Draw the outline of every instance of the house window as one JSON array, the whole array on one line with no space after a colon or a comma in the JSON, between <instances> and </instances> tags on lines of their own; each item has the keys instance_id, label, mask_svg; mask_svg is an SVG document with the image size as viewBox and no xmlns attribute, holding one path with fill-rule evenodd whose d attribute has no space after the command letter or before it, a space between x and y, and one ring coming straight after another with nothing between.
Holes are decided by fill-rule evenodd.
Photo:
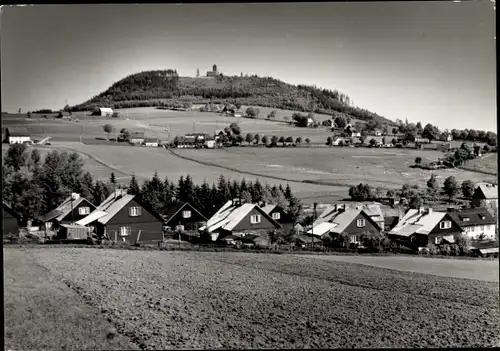
<instances>
[{"instance_id":1,"label":"house window","mask_svg":"<svg viewBox=\"0 0 500 351\"><path fill-rule=\"evenodd\" d=\"M45 225L46 229L50 230L52 227L52 222L46 222Z\"/></svg>"},{"instance_id":2,"label":"house window","mask_svg":"<svg viewBox=\"0 0 500 351\"><path fill-rule=\"evenodd\" d=\"M141 208L139 207L129 207L129 216L132 217L137 217L141 215Z\"/></svg>"},{"instance_id":3,"label":"house window","mask_svg":"<svg viewBox=\"0 0 500 351\"><path fill-rule=\"evenodd\" d=\"M365 219L358 219L357 222L357 227L361 228L365 226Z\"/></svg>"},{"instance_id":4,"label":"house window","mask_svg":"<svg viewBox=\"0 0 500 351\"><path fill-rule=\"evenodd\" d=\"M464 222L469 221L470 221L470 218L466 217L462 219L464 220L462 221L466 221Z\"/></svg>"},{"instance_id":5,"label":"house window","mask_svg":"<svg viewBox=\"0 0 500 351\"><path fill-rule=\"evenodd\" d=\"M182 217L185 218L190 218L191 216L191 212L190 210L186 210L182 212Z\"/></svg>"},{"instance_id":6,"label":"house window","mask_svg":"<svg viewBox=\"0 0 500 351\"><path fill-rule=\"evenodd\" d=\"M440 236L436 236L435 239L434 243L437 245L439 245L441 243L441 239L442 239Z\"/></svg>"},{"instance_id":7,"label":"house window","mask_svg":"<svg viewBox=\"0 0 500 351\"><path fill-rule=\"evenodd\" d=\"M261 215L252 215L250 219L250 220L252 224L256 224L261 222Z\"/></svg>"},{"instance_id":8,"label":"house window","mask_svg":"<svg viewBox=\"0 0 500 351\"><path fill-rule=\"evenodd\" d=\"M451 222L449 221L443 221L441 222L440 223L440 229L450 229L451 227Z\"/></svg>"},{"instance_id":9,"label":"house window","mask_svg":"<svg viewBox=\"0 0 500 351\"><path fill-rule=\"evenodd\" d=\"M120 236L129 236L131 232L131 227L127 226L122 226L124 227L120 227Z\"/></svg>"},{"instance_id":10,"label":"house window","mask_svg":"<svg viewBox=\"0 0 500 351\"><path fill-rule=\"evenodd\" d=\"M278 212L274 212L276 213L272 213L272 219L277 220L281 219L280 218L280 213Z\"/></svg>"},{"instance_id":11,"label":"house window","mask_svg":"<svg viewBox=\"0 0 500 351\"><path fill-rule=\"evenodd\" d=\"M350 243L357 243L357 236L355 235L351 235L350 238Z\"/></svg>"},{"instance_id":12,"label":"house window","mask_svg":"<svg viewBox=\"0 0 500 351\"><path fill-rule=\"evenodd\" d=\"M79 210L79 215L86 215L90 214L90 208L88 207L80 207Z\"/></svg>"}]
</instances>

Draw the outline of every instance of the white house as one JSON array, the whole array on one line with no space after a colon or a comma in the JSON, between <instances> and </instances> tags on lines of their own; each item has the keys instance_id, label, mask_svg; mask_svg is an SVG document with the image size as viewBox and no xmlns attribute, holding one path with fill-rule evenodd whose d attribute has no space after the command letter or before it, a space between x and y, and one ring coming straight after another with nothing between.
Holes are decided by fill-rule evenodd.
<instances>
[{"instance_id":1,"label":"white house","mask_svg":"<svg viewBox=\"0 0 500 351\"><path fill-rule=\"evenodd\" d=\"M9 144L22 144L22 143L31 141L31 137L27 131L16 130L10 131L7 127L5 134L7 140Z\"/></svg>"},{"instance_id":2,"label":"white house","mask_svg":"<svg viewBox=\"0 0 500 351\"><path fill-rule=\"evenodd\" d=\"M334 139L333 137L332 145L334 146L345 145L348 143L343 139L345 138L336 137Z\"/></svg>"},{"instance_id":3,"label":"white house","mask_svg":"<svg viewBox=\"0 0 500 351\"><path fill-rule=\"evenodd\" d=\"M144 145L147 147L158 147L159 143L159 140L154 138L145 138L144 141Z\"/></svg>"},{"instance_id":4,"label":"white house","mask_svg":"<svg viewBox=\"0 0 500 351\"><path fill-rule=\"evenodd\" d=\"M464 230L464 234L471 239L485 239L494 240L496 231L496 221L486 208L482 207L477 208L461 209L455 209L451 208L447 210L449 214L460 226Z\"/></svg>"},{"instance_id":5,"label":"white house","mask_svg":"<svg viewBox=\"0 0 500 351\"><path fill-rule=\"evenodd\" d=\"M111 117L113 114L113 110L111 108L99 107L99 114L100 116L104 116Z\"/></svg>"},{"instance_id":6,"label":"white house","mask_svg":"<svg viewBox=\"0 0 500 351\"><path fill-rule=\"evenodd\" d=\"M314 122L313 118L308 117L307 120L307 127L309 127L313 126Z\"/></svg>"}]
</instances>

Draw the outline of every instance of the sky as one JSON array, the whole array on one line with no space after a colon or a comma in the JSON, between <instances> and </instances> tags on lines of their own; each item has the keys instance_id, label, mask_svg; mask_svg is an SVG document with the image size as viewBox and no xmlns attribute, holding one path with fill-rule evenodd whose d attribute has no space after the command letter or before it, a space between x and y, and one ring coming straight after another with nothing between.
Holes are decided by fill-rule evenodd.
<instances>
[{"instance_id":1,"label":"sky","mask_svg":"<svg viewBox=\"0 0 500 351\"><path fill-rule=\"evenodd\" d=\"M469 2L410 2L247 4L65 5L5 6L1 7L1 87L2 111L14 112L20 108L24 111L46 108L56 109L81 103L104 91L112 84L130 74L146 70L175 68L181 76L195 76L197 67L203 75L215 63L225 75L254 74L273 77L291 84L305 84L330 89L336 89L349 95L354 104L393 120L398 119L433 124L442 129L465 128L496 131L496 46L494 3L490 1Z\"/></svg>"}]
</instances>

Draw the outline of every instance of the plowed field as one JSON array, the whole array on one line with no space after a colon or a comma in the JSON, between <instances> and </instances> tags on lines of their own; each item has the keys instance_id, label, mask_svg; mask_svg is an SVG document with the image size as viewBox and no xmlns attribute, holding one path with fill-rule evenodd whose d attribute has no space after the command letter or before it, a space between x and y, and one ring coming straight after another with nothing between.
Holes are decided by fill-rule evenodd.
<instances>
[{"instance_id":1,"label":"plowed field","mask_svg":"<svg viewBox=\"0 0 500 351\"><path fill-rule=\"evenodd\" d=\"M31 257L44 271L48 280L55 284L62 283L77 296L74 302L83 301L116 328L117 336L128 338L137 348L148 349L213 348L351 348L374 347L481 347L498 343L499 313L499 290L498 283L411 273L348 263L282 255L231 253L205 253L47 248L43 249L5 249L6 257ZM14 349L25 349L24 341L6 338L6 345ZM5 301L8 305L12 300L6 279ZM6 278L13 271L6 265ZM68 342L65 349L77 348ZM44 308L33 304L32 309ZM38 294L33 288L31 294Z\"/></svg>"}]
</instances>

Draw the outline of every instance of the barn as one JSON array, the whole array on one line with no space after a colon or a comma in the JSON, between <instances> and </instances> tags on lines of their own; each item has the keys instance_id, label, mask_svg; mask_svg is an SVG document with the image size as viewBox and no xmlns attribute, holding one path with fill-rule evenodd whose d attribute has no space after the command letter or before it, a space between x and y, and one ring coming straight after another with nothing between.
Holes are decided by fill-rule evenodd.
<instances>
[{"instance_id":1,"label":"barn","mask_svg":"<svg viewBox=\"0 0 500 351\"><path fill-rule=\"evenodd\" d=\"M99 117L100 116L112 117L113 113L113 110L110 108L103 107L99 107L98 110Z\"/></svg>"}]
</instances>

